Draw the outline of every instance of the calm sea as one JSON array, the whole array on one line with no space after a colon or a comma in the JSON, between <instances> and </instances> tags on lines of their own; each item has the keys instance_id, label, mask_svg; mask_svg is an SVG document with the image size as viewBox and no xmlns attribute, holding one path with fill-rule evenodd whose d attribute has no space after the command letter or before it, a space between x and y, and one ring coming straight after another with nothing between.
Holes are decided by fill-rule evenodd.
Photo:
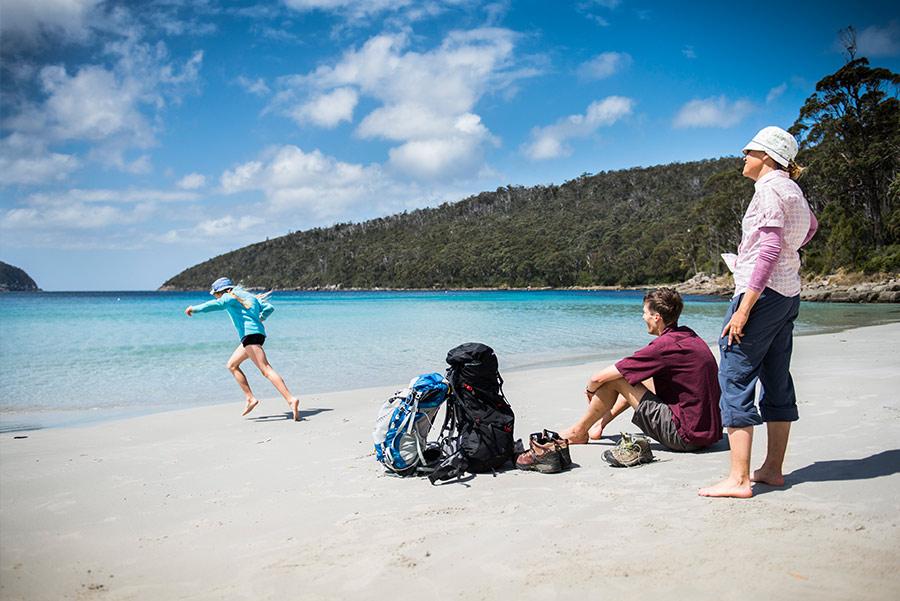
<instances>
[{"instance_id":1,"label":"calm sea","mask_svg":"<svg viewBox=\"0 0 900 601\"><path fill-rule=\"evenodd\" d=\"M277 310L266 323L269 336L265 346L270 360L295 393L304 394L395 384L399 387L415 374L444 370L447 350L466 341L486 342L497 351L502 372L537 366L610 361L650 341L641 318L641 291L438 291L434 292L276 292L271 299ZM0 322L0 383L0 430L7 431L77 424L163 410L222 403L242 404L241 393L224 365L238 341L226 312L185 317L183 308L209 299L203 293L107 292L101 293L13 293L0 296L4 308ZM900 309L894 305L803 304L797 331L807 333L900 320ZM689 296L681 322L695 329L706 341L715 342L727 303L717 299ZM277 392L249 363L245 371L260 398L277 398Z\"/></svg>"}]
</instances>

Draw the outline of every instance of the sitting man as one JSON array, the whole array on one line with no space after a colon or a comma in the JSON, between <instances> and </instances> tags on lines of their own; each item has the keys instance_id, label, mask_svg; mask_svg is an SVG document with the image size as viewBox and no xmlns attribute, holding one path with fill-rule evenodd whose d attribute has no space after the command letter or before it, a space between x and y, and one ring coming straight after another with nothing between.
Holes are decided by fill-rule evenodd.
<instances>
[{"instance_id":1,"label":"sitting man","mask_svg":"<svg viewBox=\"0 0 900 601\"><path fill-rule=\"evenodd\" d=\"M574 444L587 443L589 439L599 440L606 425L629 406L634 409L633 423L645 433L670 450L683 452L692 451L714 444L722 437L722 425L719 404L720 393L717 364L706 343L692 330L677 323L683 307L683 302L678 292L670 288L657 288L644 296L643 317L649 333L657 337L644 348L593 375L588 382L586 390L588 410L580 420L561 435ZM647 389L643 381L653 378L654 390Z\"/></svg>"}]
</instances>

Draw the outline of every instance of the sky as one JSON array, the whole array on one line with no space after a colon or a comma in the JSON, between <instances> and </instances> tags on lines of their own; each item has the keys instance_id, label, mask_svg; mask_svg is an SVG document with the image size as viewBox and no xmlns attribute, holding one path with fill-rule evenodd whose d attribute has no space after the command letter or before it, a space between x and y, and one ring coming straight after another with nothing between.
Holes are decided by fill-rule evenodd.
<instances>
[{"instance_id":1,"label":"sky","mask_svg":"<svg viewBox=\"0 0 900 601\"><path fill-rule=\"evenodd\" d=\"M791 126L817 81L845 63L838 31L853 25L859 52L875 65L900 72L900 10L895 2L829 2L755 3L618 0L499 0L282 0L278 1L158 0L111 2L100 0L0 0L0 260L25 269L44 290L152 290L183 269L232 249L293 232L428 207L507 185L559 184L585 173L737 155L757 130L768 125Z\"/></svg>"}]
</instances>

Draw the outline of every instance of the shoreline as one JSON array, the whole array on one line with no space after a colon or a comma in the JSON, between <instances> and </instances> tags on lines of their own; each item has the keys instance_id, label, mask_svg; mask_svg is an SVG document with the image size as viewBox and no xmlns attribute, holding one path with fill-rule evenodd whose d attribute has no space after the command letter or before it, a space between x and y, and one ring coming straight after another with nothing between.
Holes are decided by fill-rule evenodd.
<instances>
[{"instance_id":1,"label":"shoreline","mask_svg":"<svg viewBox=\"0 0 900 601\"><path fill-rule=\"evenodd\" d=\"M557 287L545 286L513 287L509 286L456 288L452 287L413 288L391 287L356 288L333 285L310 287L274 288L275 291L317 292L447 292L522 291L640 291L665 286L674 288L684 295L699 296L708 296L725 299L732 297L734 286L730 275L705 274L701 272L682 282L664 282L640 285L610 285ZM812 302L845 303L900 303L900 274L882 274L838 273L825 276L805 277L802 285L801 300ZM200 290L165 286L156 290L163 292L192 292ZM268 290L260 287L248 287L248 290Z\"/></svg>"},{"instance_id":2,"label":"shoreline","mask_svg":"<svg viewBox=\"0 0 900 601\"><path fill-rule=\"evenodd\" d=\"M784 487L756 486L754 500L702 499L695 491L727 473L727 441L698 454L676 454L653 446L657 461L641 468L613 470L601 458L622 431L637 431L624 415L614 422L600 442L571 447L576 468L556 476L510 470L433 488L423 479L399 479L385 475L373 458L370 434L378 407L395 387L379 387L308 396L300 424L289 421L285 403L267 397L249 417L240 419L238 406L219 405L169 412L85 427L37 431L24 440L0 434L0 598L13 600L72 599L340 599L388 595L402 586L410 595L439 599L476 598L572 598L603 591L744 600L752 579L753 596L799 599L893 599L900 593L900 538L895 499L900 481L900 397L900 357L893 350L900 333L900 322L796 338L793 368L802 419L793 427ZM516 412L516 437L542 428L564 428L581 414L587 365L504 372L504 390ZM754 574L734 584L734 556L720 552L739 539L741 561L754 566ZM752 461L756 467L765 451L765 429L758 429Z\"/></svg>"},{"instance_id":3,"label":"shoreline","mask_svg":"<svg viewBox=\"0 0 900 601\"><path fill-rule=\"evenodd\" d=\"M431 287L425 288L403 287L380 287L362 288L333 285L309 287L269 288L254 286L247 286L249 291L306 292L490 292L512 291L516 292L565 291L641 291L664 286L674 288L684 295L729 299L733 293L733 282L730 275L705 274L701 272L683 282L662 282L638 285L609 285L557 287L541 286L513 287L509 286L487 287ZM885 304L900 303L900 274L882 274L838 273L825 276L804 277L800 300L817 303ZM71 293L136 293L169 292L199 293L206 292L206 288L181 288L170 286L162 286L154 290L54 291L37 290L33 291L8 291L0 290L0 294Z\"/></svg>"}]
</instances>

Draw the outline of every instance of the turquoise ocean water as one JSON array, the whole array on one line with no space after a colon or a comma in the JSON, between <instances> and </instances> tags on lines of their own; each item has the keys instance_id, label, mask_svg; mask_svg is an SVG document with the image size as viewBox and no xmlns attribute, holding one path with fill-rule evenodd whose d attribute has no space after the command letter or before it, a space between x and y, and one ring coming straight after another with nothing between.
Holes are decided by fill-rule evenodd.
<instances>
[{"instance_id":1,"label":"turquoise ocean water","mask_svg":"<svg viewBox=\"0 0 900 601\"><path fill-rule=\"evenodd\" d=\"M270 361L296 393L305 394L395 384L399 387L416 374L444 370L447 350L466 341L486 342L497 351L502 372L532 367L595 361L601 365L649 342L641 316L642 291L437 291L433 292L276 292L271 299L277 310L266 323L269 337L265 345ZM225 312L185 317L183 308L209 299L203 293L123 292L81 293L2 294L4 310L0 319L0 383L0 430L6 431L77 424L149 412L221 403L242 404L243 397L224 364L239 341ZM900 320L900 308L894 306L804 303L796 330L801 334ZM715 342L727 303L716 298L688 297L681 322L695 329L706 341ZM246 371L256 394L265 400L279 395L249 362Z\"/></svg>"}]
</instances>

